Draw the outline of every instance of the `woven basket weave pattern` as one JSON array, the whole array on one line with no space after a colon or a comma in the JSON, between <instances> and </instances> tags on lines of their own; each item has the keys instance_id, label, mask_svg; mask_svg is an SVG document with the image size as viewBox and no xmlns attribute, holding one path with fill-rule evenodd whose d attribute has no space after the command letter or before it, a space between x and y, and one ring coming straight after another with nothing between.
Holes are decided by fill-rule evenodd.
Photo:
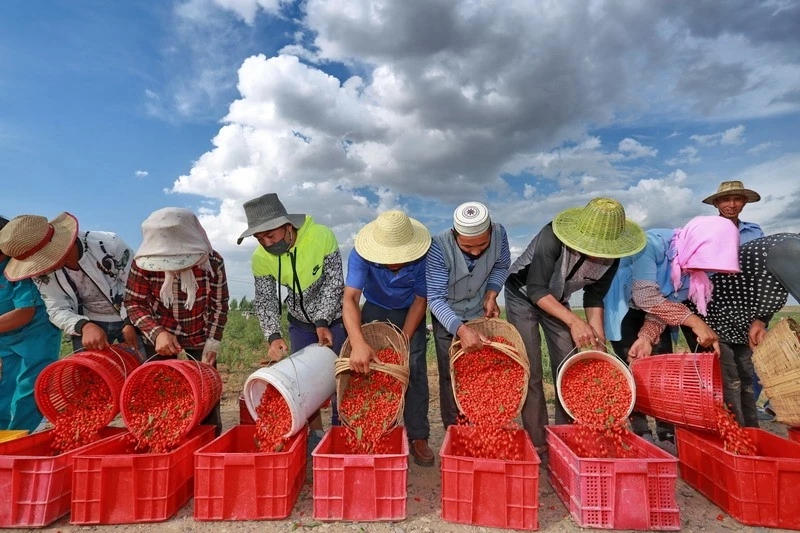
<instances>
[{"instance_id":1,"label":"woven basket weave pattern","mask_svg":"<svg viewBox=\"0 0 800 533\"><path fill-rule=\"evenodd\" d=\"M497 318L481 318L466 322L467 326L477 331L486 337L500 336L512 344L514 350L502 351L521 366L524 371L521 400L514 413L515 418L521 411L526 398L530 373L530 363L521 337L517 329L505 320ZM454 371L454 363L465 353L459 340L455 336L449 350L453 393L459 412L463 412L457 393L457 375Z\"/></svg>"},{"instance_id":2,"label":"woven basket weave pattern","mask_svg":"<svg viewBox=\"0 0 800 533\"><path fill-rule=\"evenodd\" d=\"M800 426L800 327L793 318L784 318L773 328L769 331L765 338L753 351L753 362L764 389L765 393L770 400L770 407L775 412L777 420L791 426Z\"/></svg>"},{"instance_id":3,"label":"woven basket weave pattern","mask_svg":"<svg viewBox=\"0 0 800 533\"><path fill-rule=\"evenodd\" d=\"M402 393L397 412L388 426L387 431L395 428L401 421L405 403L405 393L407 389L409 378L409 339L400 329L388 322L373 321L362 325L361 330L366 341L375 352L385 348L391 348L398 352L401 358L401 365L370 363L370 370L386 373L398 379L402 385ZM336 393L337 408L341 408L341 401L348 386L351 374L348 359L352 349L349 338L344 341L339 358L335 363ZM345 426L352 428L346 414L339 409L339 418Z\"/></svg>"}]
</instances>

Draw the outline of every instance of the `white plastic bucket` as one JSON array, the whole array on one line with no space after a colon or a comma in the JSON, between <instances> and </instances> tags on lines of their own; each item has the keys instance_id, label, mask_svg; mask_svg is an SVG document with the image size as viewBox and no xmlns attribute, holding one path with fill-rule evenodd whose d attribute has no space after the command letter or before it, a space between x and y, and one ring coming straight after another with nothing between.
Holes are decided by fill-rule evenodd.
<instances>
[{"instance_id":1,"label":"white plastic bucket","mask_svg":"<svg viewBox=\"0 0 800 533\"><path fill-rule=\"evenodd\" d=\"M310 416L318 410L335 392L334 364L337 356L330 348L314 344L302 349L273 365L256 370L245 381L243 393L246 406L253 420L257 420L256 407L260 404L262 396L268 385L274 386L288 404L292 417L292 428L286 436L291 437L302 429Z\"/></svg>"},{"instance_id":2,"label":"white plastic bucket","mask_svg":"<svg viewBox=\"0 0 800 533\"><path fill-rule=\"evenodd\" d=\"M561 393L561 385L563 376L569 367L578 362L589 359L595 359L605 361L610 363L622 373L631 391L631 400L626 412L626 418L632 413L636 399L636 388L633 376L629 368L618 358L613 355L597 350L590 350L577 353L564 359L558 367L556 381L556 390L558 398L565 411L571 418L575 418L573 414L565 403Z\"/></svg>"}]
</instances>

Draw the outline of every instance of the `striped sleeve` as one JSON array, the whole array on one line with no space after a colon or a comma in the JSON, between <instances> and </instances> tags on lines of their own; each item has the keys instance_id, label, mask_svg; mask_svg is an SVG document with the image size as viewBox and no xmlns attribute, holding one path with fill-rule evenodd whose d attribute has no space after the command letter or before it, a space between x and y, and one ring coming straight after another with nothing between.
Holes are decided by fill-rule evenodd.
<instances>
[{"instance_id":1,"label":"striped sleeve","mask_svg":"<svg viewBox=\"0 0 800 533\"><path fill-rule=\"evenodd\" d=\"M426 274L428 305L433 315L451 334L455 335L462 322L449 305L447 301L449 276L449 271L444 259L443 253L435 239L431 244L427 255Z\"/></svg>"},{"instance_id":2,"label":"striped sleeve","mask_svg":"<svg viewBox=\"0 0 800 533\"><path fill-rule=\"evenodd\" d=\"M510 249L506 231L504 227L500 224L501 233L502 237L501 244L500 256L493 267L488 277L487 284L487 289L495 291L499 293L507 280L511 263L510 256Z\"/></svg>"}]
</instances>

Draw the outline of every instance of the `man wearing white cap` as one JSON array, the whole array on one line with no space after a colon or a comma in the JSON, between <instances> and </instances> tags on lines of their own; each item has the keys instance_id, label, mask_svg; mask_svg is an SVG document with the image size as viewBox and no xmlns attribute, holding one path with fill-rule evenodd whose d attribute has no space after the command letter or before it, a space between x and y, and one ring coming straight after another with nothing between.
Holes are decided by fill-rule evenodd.
<instances>
[{"instance_id":1,"label":"man wearing white cap","mask_svg":"<svg viewBox=\"0 0 800 533\"><path fill-rule=\"evenodd\" d=\"M423 466L433 466L434 455L428 444L430 430L428 417L429 391L427 375L425 314L427 305L425 270L426 263L425 256L432 240L425 226L400 211L393 210L383 213L362 228L356 236L355 245L349 256L343 303L343 319L352 348L349 359L351 370L368 374L370 361L377 361L375 353L362 335L361 324L376 320L390 322L400 327L410 340L410 374L403 415L412 455L416 464ZM359 307L362 292L365 299L363 308Z\"/></svg>"},{"instance_id":2,"label":"man wearing white cap","mask_svg":"<svg viewBox=\"0 0 800 533\"><path fill-rule=\"evenodd\" d=\"M441 415L445 428L456 423L458 411L453 394L449 365L449 348L454 336L458 336L467 352L480 350L488 339L466 325L466 321L482 317L499 317L500 310L496 300L507 278L510 264L510 252L506 232L502 225L491 221L488 210L484 204L477 202L465 202L454 211L453 228L434 236L427 258L426 275L428 302L431 312L439 375Z\"/></svg>"}]
</instances>

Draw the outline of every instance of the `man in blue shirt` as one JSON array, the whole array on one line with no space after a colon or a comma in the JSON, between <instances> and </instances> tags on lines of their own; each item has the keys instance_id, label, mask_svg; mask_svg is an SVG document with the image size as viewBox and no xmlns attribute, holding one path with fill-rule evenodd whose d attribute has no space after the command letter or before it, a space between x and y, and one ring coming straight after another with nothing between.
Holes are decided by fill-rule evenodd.
<instances>
[{"instance_id":1,"label":"man in blue shirt","mask_svg":"<svg viewBox=\"0 0 800 533\"><path fill-rule=\"evenodd\" d=\"M426 267L425 257L431 242L429 232L422 224L399 211L388 211L378 216L376 220L367 224L356 236L355 245L349 256L343 303L343 321L351 343L350 367L354 372L368 373L370 361L379 362L374 351L365 340L361 331L361 324L377 320L390 322L400 327L410 340L409 366L410 374L403 415L413 457L416 464L423 466L433 466L435 456L428 445L429 431L428 409L429 403L429 390L427 378L425 313L427 304ZM360 302L363 293L365 301L362 309Z\"/></svg>"}]
</instances>

